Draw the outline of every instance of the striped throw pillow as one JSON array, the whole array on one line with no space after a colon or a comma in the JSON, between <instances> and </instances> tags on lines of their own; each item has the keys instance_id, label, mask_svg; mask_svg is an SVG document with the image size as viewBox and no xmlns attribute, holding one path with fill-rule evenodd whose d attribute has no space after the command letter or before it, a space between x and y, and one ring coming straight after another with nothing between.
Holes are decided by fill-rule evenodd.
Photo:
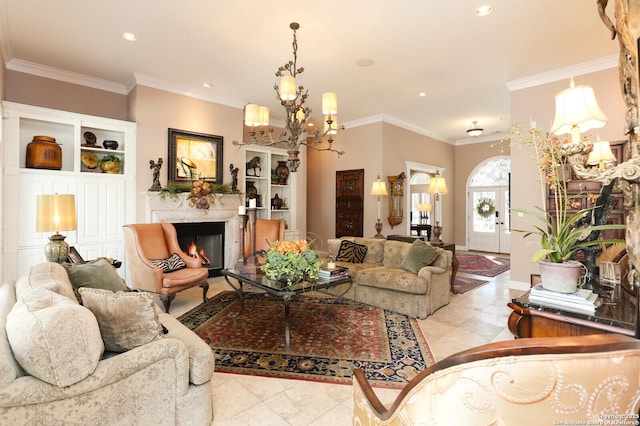
<instances>
[{"instance_id":1,"label":"striped throw pillow","mask_svg":"<svg viewBox=\"0 0 640 426\"><path fill-rule=\"evenodd\" d=\"M336 261L340 261L352 263L363 263L368 249L369 248L365 245L358 244L347 240L342 240L339 250L336 257Z\"/></svg>"},{"instance_id":2,"label":"striped throw pillow","mask_svg":"<svg viewBox=\"0 0 640 426\"><path fill-rule=\"evenodd\" d=\"M186 264L179 255L178 253L175 253L166 259L149 259L153 264L161 268L163 272L167 273L186 268Z\"/></svg>"}]
</instances>

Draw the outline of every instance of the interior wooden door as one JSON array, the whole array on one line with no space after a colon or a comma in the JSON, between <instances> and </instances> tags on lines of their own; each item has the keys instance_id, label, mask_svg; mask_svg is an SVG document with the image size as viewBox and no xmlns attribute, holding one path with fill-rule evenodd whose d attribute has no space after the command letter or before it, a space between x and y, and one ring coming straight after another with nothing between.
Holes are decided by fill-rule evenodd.
<instances>
[{"instance_id":1,"label":"interior wooden door","mask_svg":"<svg viewBox=\"0 0 640 426\"><path fill-rule=\"evenodd\" d=\"M363 237L363 216L364 194L364 169L359 169L355 170L336 171L336 226L335 231L336 237L347 236Z\"/></svg>"}]
</instances>

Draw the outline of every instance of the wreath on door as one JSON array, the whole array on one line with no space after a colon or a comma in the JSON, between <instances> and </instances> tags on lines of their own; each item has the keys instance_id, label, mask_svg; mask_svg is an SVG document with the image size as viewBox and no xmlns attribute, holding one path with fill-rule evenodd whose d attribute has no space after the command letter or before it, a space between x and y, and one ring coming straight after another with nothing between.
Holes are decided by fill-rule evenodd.
<instances>
[{"instance_id":1,"label":"wreath on door","mask_svg":"<svg viewBox=\"0 0 640 426\"><path fill-rule=\"evenodd\" d=\"M476 212L481 218L487 219L493 216L496 210L495 205L493 199L487 198L483 198L478 201L476 208Z\"/></svg>"}]
</instances>

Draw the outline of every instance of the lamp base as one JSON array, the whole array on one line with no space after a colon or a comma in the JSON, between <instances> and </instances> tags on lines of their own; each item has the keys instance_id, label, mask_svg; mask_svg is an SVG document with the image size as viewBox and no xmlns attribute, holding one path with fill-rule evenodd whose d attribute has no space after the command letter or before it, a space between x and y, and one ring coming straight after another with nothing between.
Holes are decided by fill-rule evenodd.
<instances>
[{"instance_id":1,"label":"lamp base","mask_svg":"<svg viewBox=\"0 0 640 426\"><path fill-rule=\"evenodd\" d=\"M66 237L58 233L57 233L49 237L50 242L45 245L45 255L46 259L50 262L59 263L63 263L67 261L69 252L69 246L64 240Z\"/></svg>"},{"instance_id":2,"label":"lamp base","mask_svg":"<svg viewBox=\"0 0 640 426\"><path fill-rule=\"evenodd\" d=\"M440 238L442 231L442 225L441 227L437 221L436 223L432 228L432 239L429 241L431 245L444 245L443 241Z\"/></svg>"},{"instance_id":3,"label":"lamp base","mask_svg":"<svg viewBox=\"0 0 640 426\"><path fill-rule=\"evenodd\" d=\"M373 238L383 239L385 238L384 235L381 234L381 231L383 226L380 220L381 219L378 219L376 225L375 223L376 234Z\"/></svg>"}]
</instances>

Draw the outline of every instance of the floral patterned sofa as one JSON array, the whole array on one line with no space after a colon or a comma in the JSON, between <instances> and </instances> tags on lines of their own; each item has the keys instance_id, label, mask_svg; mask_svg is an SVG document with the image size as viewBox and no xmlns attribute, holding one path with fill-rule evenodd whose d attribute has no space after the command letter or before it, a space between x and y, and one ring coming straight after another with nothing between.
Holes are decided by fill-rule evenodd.
<instances>
[{"instance_id":1,"label":"floral patterned sofa","mask_svg":"<svg viewBox=\"0 0 640 426\"><path fill-rule=\"evenodd\" d=\"M129 350L113 352L103 349L109 347L99 315L78 303L66 271L60 264L44 263L33 267L17 280L9 280L0 285L0 424L83 424L99 424L210 425L213 418L211 385L210 380L214 370L214 359L211 349L196 335L172 317L149 305L118 325L132 330L135 335L141 327L140 312L156 312L152 319L156 324L152 340ZM106 297L97 303L107 309L114 308L106 302L122 297L128 302L139 297L144 303L151 298L145 293L79 289L86 307L85 296ZM118 312L118 318L122 318L123 312Z\"/></svg>"},{"instance_id":2,"label":"floral patterned sofa","mask_svg":"<svg viewBox=\"0 0 640 426\"><path fill-rule=\"evenodd\" d=\"M435 247L435 256L429 265L421 267L415 273L403 267L403 262L412 249L412 243L371 238L344 237L337 239L328 239L327 250L317 252L325 263L330 256L337 260L335 265L347 267L354 282L343 297L417 318L424 318L449 302L452 252ZM340 261L338 255L344 240L366 247L366 253L362 263ZM335 294L340 294L347 290L348 285L340 285L330 291Z\"/></svg>"}]
</instances>

